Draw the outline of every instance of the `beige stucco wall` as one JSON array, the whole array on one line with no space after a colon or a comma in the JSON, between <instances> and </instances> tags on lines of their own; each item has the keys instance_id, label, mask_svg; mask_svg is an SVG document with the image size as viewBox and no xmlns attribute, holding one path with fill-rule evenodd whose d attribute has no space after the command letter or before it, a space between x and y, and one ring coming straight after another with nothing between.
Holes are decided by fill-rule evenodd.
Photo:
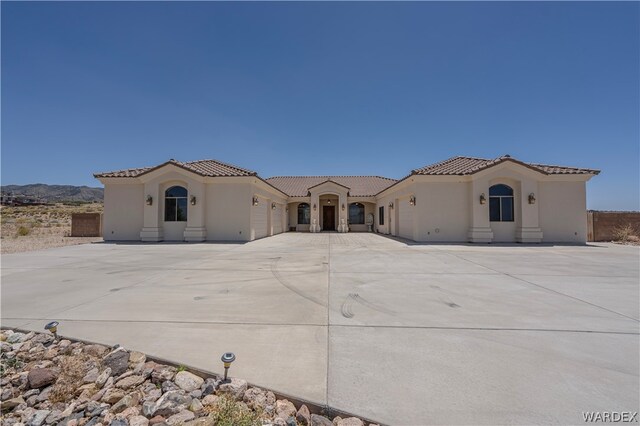
<instances>
[{"instance_id":1,"label":"beige stucco wall","mask_svg":"<svg viewBox=\"0 0 640 426\"><path fill-rule=\"evenodd\" d=\"M105 241L138 241L140 238L140 231L143 225L144 205L144 185L140 184L111 184L105 185L104 194L103 237Z\"/></svg>"},{"instance_id":2,"label":"beige stucco wall","mask_svg":"<svg viewBox=\"0 0 640 426\"><path fill-rule=\"evenodd\" d=\"M250 241L251 237L250 217L252 196L253 196L251 183L237 181L221 177L219 182L206 184L207 211L206 218L207 240L214 241Z\"/></svg>"},{"instance_id":3,"label":"beige stucco wall","mask_svg":"<svg viewBox=\"0 0 640 426\"><path fill-rule=\"evenodd\" d=\"M466 241L470 215L469 210L469 184L465 182L448 182L422 183L418 182L415 186L416 209L416 216L414 220L416 227L414 233L416 241L425 242L455 242Z\"/></svg>"},{"instance_id":4,"label":"beige stucco wall","mask_svg":"<svg viewBox=\"0 0 640 426\"><path fill-rule=\"evenodd\" d=\"M388 195L378 197L376 203L376 228L377 232L384 234L390 235L394 235L395 223L395 197ZM378 210L380 206L384 206L385 211L384 212L384 224L380 226L378 219ZM390 208L388 204L392 202L394 203L394 208Z\"/></svg>"},{"instance_id":5,"label":"beige stucco wall","mask_svg":"<svg viewBox=\"0 0 640 426\"><path fill-rule=\"evenodd\" d=\"M543 242L585 243L587 239L586 184L582 181L573 182L569 181L549 181L539 183L539 196L537 200L540 213L540 225L544 233Z\"/></svg>"}]
</instances>

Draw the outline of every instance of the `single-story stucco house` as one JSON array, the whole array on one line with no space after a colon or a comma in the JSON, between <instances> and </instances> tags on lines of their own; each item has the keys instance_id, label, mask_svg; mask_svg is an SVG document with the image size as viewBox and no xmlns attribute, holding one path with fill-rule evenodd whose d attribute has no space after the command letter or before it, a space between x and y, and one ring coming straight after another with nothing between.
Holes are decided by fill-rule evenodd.
<instances>
[{"instance_id":1,"label":"single-story stucco house","mask_svg":"<svg viewBox=\"0 0 640 426\"><path fill-rule=\"evenodd\" d=\"M180 162L173 159L154 167L137 168L94 174L105 185L103 233L105 241L250 241L288 231L310 232L331 231L343 232L368 231L401 237L420 242L517 242L528 243L551 242L585 243L587 236L586 203L586 183L599 170L527 163L506 155L495 159L456 157L411 171L409 175L399 180L376 176L283 176L263 179L255 172L214 160Z\"/></svg>"}]
</instances>

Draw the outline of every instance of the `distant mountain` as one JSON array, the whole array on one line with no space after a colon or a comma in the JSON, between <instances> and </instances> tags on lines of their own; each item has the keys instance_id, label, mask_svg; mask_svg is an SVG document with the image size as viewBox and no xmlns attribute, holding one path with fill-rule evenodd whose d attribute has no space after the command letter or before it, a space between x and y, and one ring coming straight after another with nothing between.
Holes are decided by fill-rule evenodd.
<instances>
[{"instance_id":1,"label":"distant mountain","mask_svg":"<svg viewBox=\"0 0 640 426\"><path fill-rule=\"evenodd\" d=\"M12 195L18 197L34 198L46 202L78 201L91 202L102 202L104 197L103 192L103 188L97 188L85 186L59 185L32 184L26 185L5 185L0 187L3 195Z\"/></svg>"}]
</instances>

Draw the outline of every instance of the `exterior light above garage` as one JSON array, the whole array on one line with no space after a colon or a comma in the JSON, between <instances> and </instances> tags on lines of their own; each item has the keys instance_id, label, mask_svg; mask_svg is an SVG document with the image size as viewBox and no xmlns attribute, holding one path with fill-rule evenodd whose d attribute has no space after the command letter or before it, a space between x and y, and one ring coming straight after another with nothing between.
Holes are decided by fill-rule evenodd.
<instances>
[{"instance_id":1,"label":"exterior light above garage","mask_svg":"<svg viewBox=\"0 0 640 426\"><path fill-rule=\"evenodd\" d=\"M146 205L147 205L151 206L153 203L153 197L151 195L147 195L146 200Z\"/></svg>"},{"instance_id":2,"label":"exterior light above garage","mask_svg":"<svg viewBox=\"0 0 640 426\"><path fill-rule=\"evenodd\" d=\"M479 198L480 205L481 204L486 204L486 197L485 193L482 193Z\"/></svg>"},{"instance_id":3,"label":"exterior light above garage","mask_svg":"<svg viewBox=\"0 0 640 426\"><path fill-rule=\"evenodd\" d=\"M196 197L193 194L190 198L190 204L195 206L197 201Z\"/></svg>"},{"instance_id":4,"label":"exterior light above garage","mask_svg":"<svg viewBox=\"0 0 640 426\"><path fill-rule=\"evenodd\" d=\"M534 193L530 193L528 197L528 200L529 204L535 204L536 200L535 194Z\"/></svg>"}]
</instances>

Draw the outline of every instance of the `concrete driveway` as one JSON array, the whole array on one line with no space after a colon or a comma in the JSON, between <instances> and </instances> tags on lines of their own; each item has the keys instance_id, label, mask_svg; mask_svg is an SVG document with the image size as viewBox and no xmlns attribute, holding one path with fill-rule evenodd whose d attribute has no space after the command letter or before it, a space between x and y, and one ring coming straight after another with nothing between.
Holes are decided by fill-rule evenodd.
<instances>
[{"instance_id":1,"label":"concrete driveway","mask_svg":"<svg viewBox=\"0 0 640 426\"><path fill-rule=\"evenodd\" d=\"M60 320L60 334L111 344L115 343L211 371L221 372L220 353L233 350L238 358L230 372L253 383L390 424L482 424L583 423L583 411L639 411L640 249L601 243L588 246L413 245L372 234L306 234L288 233L246 244L97 244L2 256L2 325L40 330L48 320Z\"/></svg>"}]
</instances>

